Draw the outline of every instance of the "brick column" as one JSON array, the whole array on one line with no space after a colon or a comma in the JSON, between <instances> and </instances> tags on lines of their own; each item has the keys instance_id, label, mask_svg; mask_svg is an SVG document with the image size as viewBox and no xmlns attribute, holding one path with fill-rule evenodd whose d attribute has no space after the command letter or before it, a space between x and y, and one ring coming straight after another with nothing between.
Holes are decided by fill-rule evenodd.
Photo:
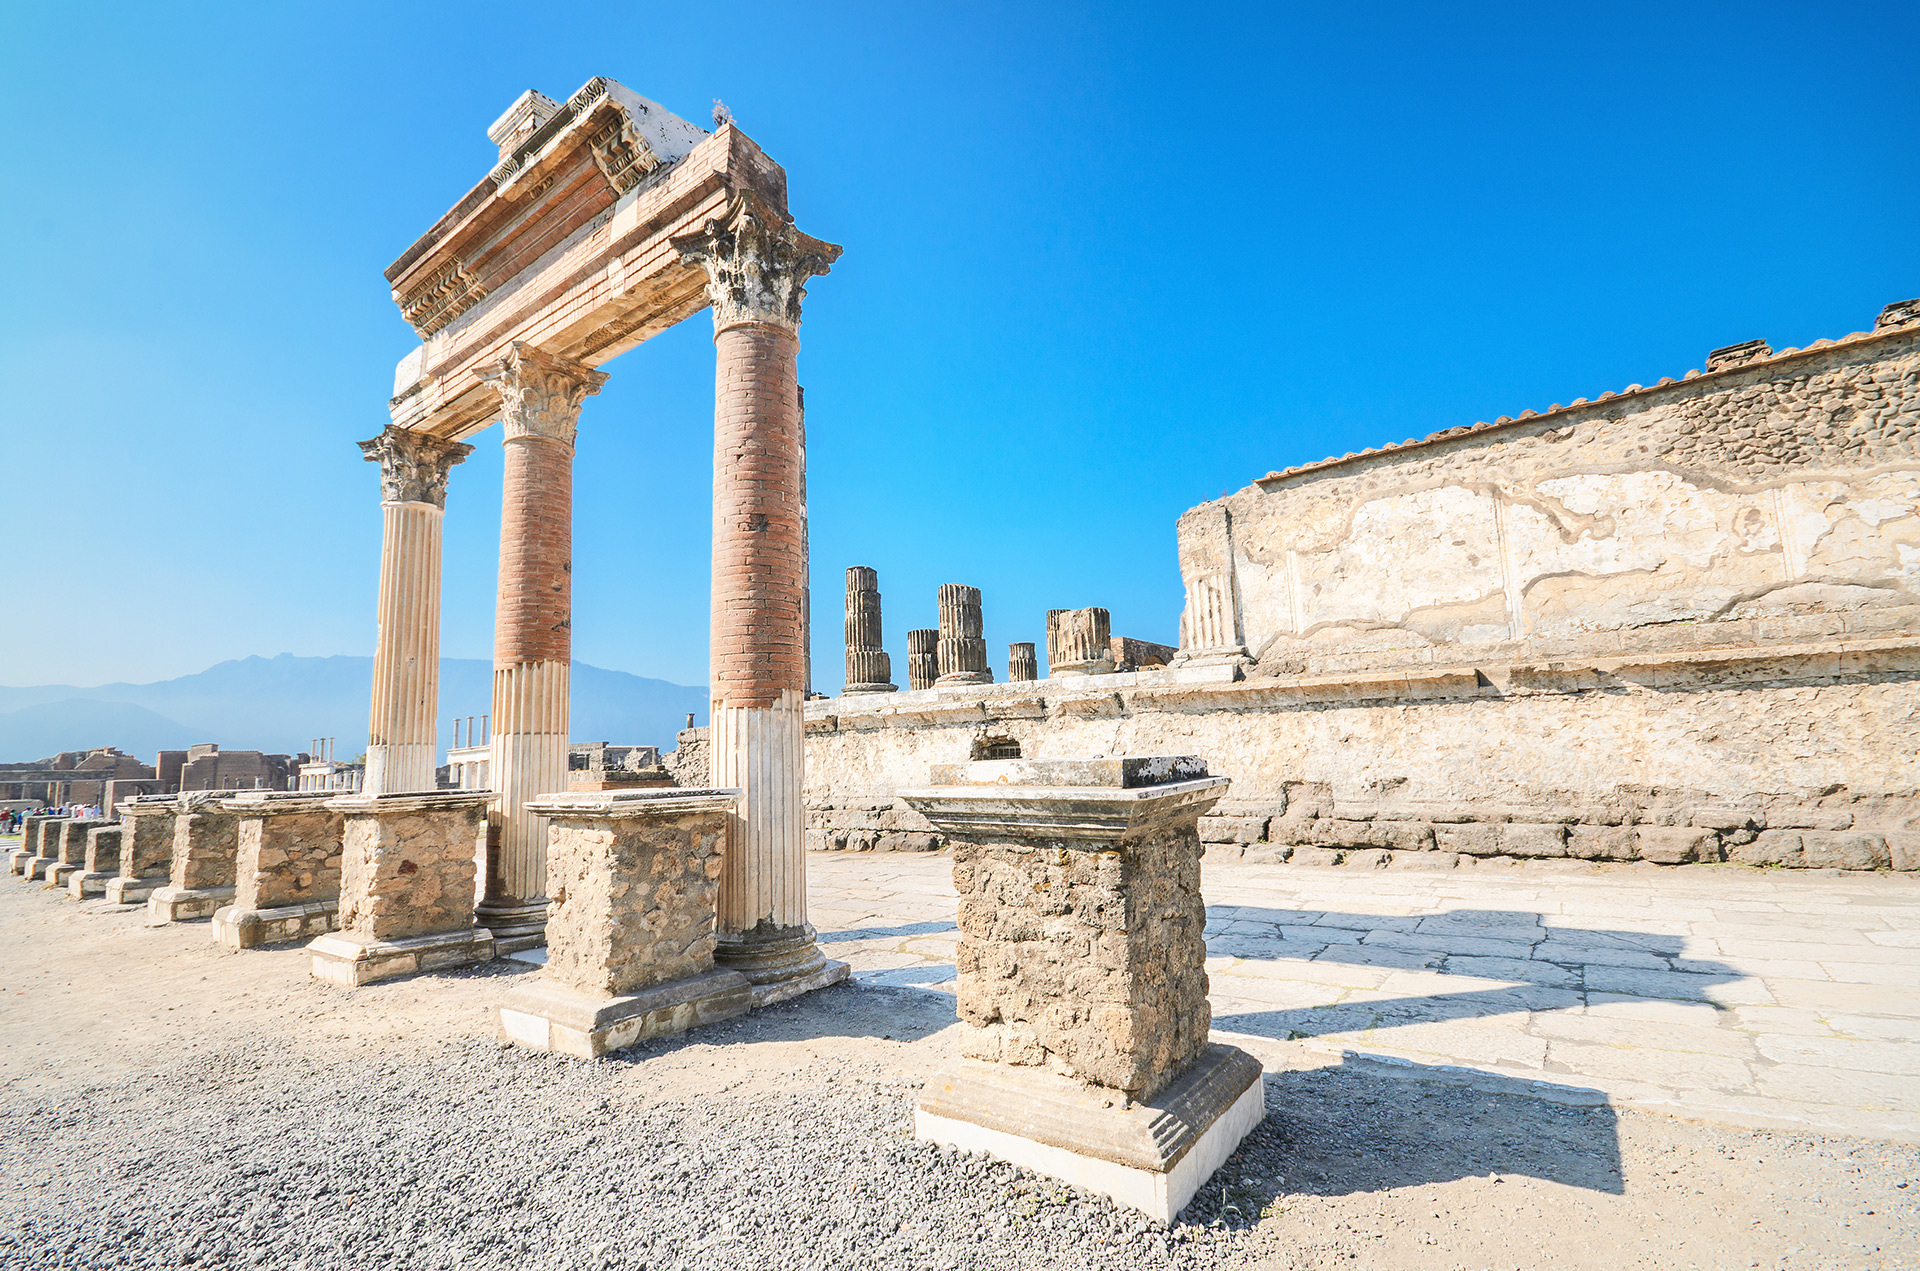
<instances>
[{"instance_id":1,"label":"brick column","mask_svg":"<svg viewBox=\"0 0 1920 1271\"><path fill-rule=\"evenodd\" d=\"M505 454L488 785L495 795L477 922L491 930L501 952L542 944L546 912L545 825L523 806L538 795L565 791L567 764L571 640L571 503L574 442L581 403L602 386L608 376L515 340L504 359L484 375L501 398Z\"/></svg>"},{"instance_id":2,"label":"brick column","mask_svg":"<svg viewBox=\"0 0 1920 1271\"><path fill-rule=\"evenodd\" d=\"M845 976L845 967L825 960L806 917L803 782L803 700L807 687L805 450L796 372L801 302L806 279L826 271L841 249L802 234L778 211L753 194L739 194L722 217L675 243L685 259L705 268L715 327L716 382L709 785L738 789L719 888L717 965L745 974L763 1004Z\"/></svg>"},{"instance_id":3,"label":"brick column","mask_svg":"<svg viewBox=\"0 0 1920 1271\"><path fill-rule=\"evenodd\" d=\"M379 437L359 443L367 460L381 464L383 533L376 645L365 788L370 794L434 789L441 587L442 526L449 469L470 454L473 447L390 426Z\"/></svg>"}]
</instances>

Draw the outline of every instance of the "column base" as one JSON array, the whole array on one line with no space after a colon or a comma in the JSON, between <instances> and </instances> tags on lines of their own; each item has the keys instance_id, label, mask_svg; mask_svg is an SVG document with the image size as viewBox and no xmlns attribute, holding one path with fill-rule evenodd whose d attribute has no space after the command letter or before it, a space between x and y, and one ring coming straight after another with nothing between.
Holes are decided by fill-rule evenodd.
<instances>
[{"instance_id":1,"label":"column base","mask_svg":"<svg viewBox=\"0 0 1920 1271\"><path fill-rule=\"evenodd\" d=\"M498 904L483 902L476 909L475 922L493 932L497 956L546 945L547 902L544 898L535 902Z\"/></svg>"},{"instance_id":2,"label":"column base","mask_svg":"<svg viewBox=\"0 0 1920 1271\"><path fill-rule=\"evenodd\" d=\"M539 980L511 991L500 1008L501 1029L515 1042L532 1049L592 1059L654 1037L669 1035L745 1014L756 1005L750 985L742 974L730 971L713 971L624 995L602 998Z\"/></svg>"},{"instance_id":3,"label":"column base","mask_svg":"<svg viewBox=\"0 0 1920 1271\"><path fill-rule=\"evenodd\" d=\"M66 879L66 887L71 897L76 900L83 900L92 896L104 895L109 882L117 878L117 874L105 872L92 872L83 870Z\"/></svg>"},{"instance_id":4,"label":"column base","mask_svg":"<svg viewBox=\"0 0 1920 1271\"><path fill-rule=\"evenodd\" d=\"M1075 661L1063 661L1057 664L1049 664L1049 678L1063 678L1077 676L1085 677L1111 674L1115 673L1115 663L1109 658Z\"/></svg>"},{"instance_id":5,"label":"column base","mask_svg":"<svg viewBox=\"0 0 1920 1271\"><path fill-rule=\"evenodd\" d=\"M110 904L138 904L146 902L153 893L170 884L167 876L147 877L133 877L119 874L106 882L105 895Z\"/></svg>"},{"instance_id":6,"label":"column base","mask_svg":"<svg viewBox=\"0 0 1920 1271\"><path fill-rule=\"evenodd\" d=\"M851 971L845 963L828 960L815 941L816 931L810 923L796 928L781 928L719 937L715 953L716 968L741 973L752 986L755 1008L773 1004L846 979Z\"/></svg>"},{"instance_id":7,"label":"column base","mask_svg":"<svg viewBox=\"0 0 1920 1271\"><path fill-rule=\"evenodd\" d=\"M319 936L309 944L312 977L344 987L357 987L384 979L421 972L450 969L490 960L496 955L492 933L484 927L390 941L375 941L350 933L330 933Z\"/></svg>"},{"instance_id":8,"label":"column base","mask_svg":"<svg viewBox=\"0 0 1920 1271\"><path fill-rule=\"evenodd\" d=\"M991 671L981 672L957 672L939 676L934 683L935 688L992 684L993 678Z\"/></svg>"},{"instance_id":9,"label":"column base","mask_svg":"<svg viewBox=\"0 0 1920 1271\"><path fill-rule=\"evenodd\" d=\"M47 886L54 888L65 888L68 879L78 873L84 872L84 865L79 863L60 863L56 862L45 871L44 876Z\"/></svg>"},{"instance_id":10,"label":"column base","mask_svg":"<svg viewBox=\"0 0 1920 1271\"><path fill-rule=\"evenodd\" d=\"M842 690L842 696L847 695L873 693L889 693L898 691L897 686L890 683L854 683L845 685Z\"/></svg>"},{"instance_id":11,"label":"column base","mask_svg":"<svg viewBox=\"0 0 1920 1271\"><path fill-rule=\"evenodd\" d=\"M236 888L230 887L204 889L191 889L162 885L148 897L149 920L161 923L209 918L218 910L234 899Z\"/></svg>"},{"instance_id":12,"label":"column base","mask_svg":"<svg viewBox=\"0 0 1920 1271\"><path fill-rule=\"evenodd\" d=\"M51 858L35 856L26 862L25 875L29 880L40 880L45 878L48 872L57 862L55 858Z\"/></svg>"},{"instance_id":13,"label":"column base","mask_svg":"<svg viewBox=\"0 0 1920 1271\"><path fill-rule=\"evenodd\" d=\"M1110 1198L1169 1224L1265 1115L1264 1086L1260 1062L1239 1049L1213 1043L1158 1095L1142 1103L1130 1103L1121 1094L1039 1070L967 1060L926 1083L915 1110L915 1132L918 1139L988 1154Z\"/></svg>"},{"instance_id":14,"label":"column base","mask_svg":"<svg viewBox=\"0 0 1920 1271\"><path fill-rule=\"evenodd\" d=\"M215 940L224 947L237 950L307 939L333 931L337 920L338 899L263 909L240 910L232 906L222 907L213 916L212 928Z\"/></svg>"}]
</instances>

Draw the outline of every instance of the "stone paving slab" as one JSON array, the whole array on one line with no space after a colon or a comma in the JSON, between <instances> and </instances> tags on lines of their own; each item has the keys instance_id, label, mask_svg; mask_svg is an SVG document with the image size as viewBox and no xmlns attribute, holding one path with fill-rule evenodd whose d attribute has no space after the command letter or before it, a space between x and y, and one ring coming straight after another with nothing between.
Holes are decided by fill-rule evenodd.
<instances>
[{"instance_id":1,"label":"stone paving slab","mask_svg":"<svg viewBox=\"0 0 1920 1271\"><path fill-rule=\"evenodd\" d=\"M1258 1045L1264 1054L1286 1046L1498 1080L1527 1079L1543 1097L1578 1104L1598 1099L1727 1124L1835 1132L1920 1142L1920 878L1911 875L1644 866L1548 877L1520 867L1505 875L1358 874L1348 870L1233 861L1203 867L1215 1035ZM831 956L850 962L858 982L953 992L954 896L946 854L810 853L812 917Z\"/></svg>"}]
</instances>

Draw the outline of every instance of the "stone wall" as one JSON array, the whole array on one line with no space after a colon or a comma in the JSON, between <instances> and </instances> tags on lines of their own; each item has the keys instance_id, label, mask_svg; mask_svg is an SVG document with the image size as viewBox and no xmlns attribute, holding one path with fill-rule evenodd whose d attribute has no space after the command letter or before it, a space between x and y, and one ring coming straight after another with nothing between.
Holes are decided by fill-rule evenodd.
<instances>
[{"instance_id":1,"label":"stone wall","mask_svg":"<svg viewBox=\"0 0 1920 1271\"><path fill-rule=\"evenodd\" d=\"M895 793L927 783L931 766L1006 752L1037 759L1190 752L1233 781L1232 796L1200 824L1212 850L1322 863L1446 865L1538 857L1852 868L1920 869L1920 303L1889 307L1874 331L1775 354L1756 344L1712 354L1706 372L1277 474L1183 515L1176 530L1187 597L1179 656L1167 670L831 700L808 708L807 783L810 847L858 849L941 845Z\"/></svg>"}]
</instances>

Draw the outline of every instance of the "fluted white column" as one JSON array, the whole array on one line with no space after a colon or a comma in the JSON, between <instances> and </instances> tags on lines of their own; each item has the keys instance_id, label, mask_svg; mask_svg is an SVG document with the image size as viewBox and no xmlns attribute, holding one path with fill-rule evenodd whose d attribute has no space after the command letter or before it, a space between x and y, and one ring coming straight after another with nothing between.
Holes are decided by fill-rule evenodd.
<instances>
[{"instance_id":1,"label":"fluted white column","mask_svg":"<svg viewBox=\"0 0 1920 1271\"><path fill-rule=\"evenodd\" d=\"M379 437L360 444L367 459L382 464L383 536L365 790L368 794L425 791L434 789L441 590L442 526L448 473L472 448L390 427Z\"/></svg>"}]
</instances>

